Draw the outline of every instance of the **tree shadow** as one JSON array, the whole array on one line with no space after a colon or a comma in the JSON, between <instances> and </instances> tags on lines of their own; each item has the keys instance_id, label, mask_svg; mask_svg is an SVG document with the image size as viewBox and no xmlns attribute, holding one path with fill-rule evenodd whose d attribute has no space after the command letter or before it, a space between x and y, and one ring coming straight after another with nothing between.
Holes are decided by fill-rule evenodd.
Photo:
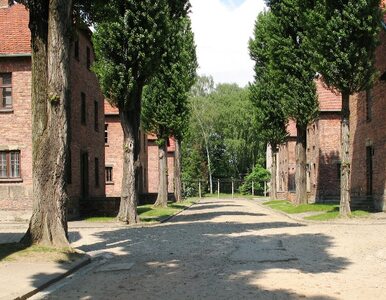
<instances>
[{"instance_id":1,"label":"tree shadow","mask_svg":"<svg viewBox=\"0 0 386 300\"><path fill-rule=\"evenodd\" d=\"M23 232L15 232L13 233L0 233L0 241L7 241L0 244L0 261L6 260L10 256L24 251L29 249L30 247L23 244L19 242L25 233ZM77 231L69 232L69 242L73 243L81 239L81 234ZM40 248L35 248L37 249L33 251L37 253L40 251L43 253L48 250L44 247ZM69 254L67 258L71 261L71 254Z\"/></svg>"},{"instance_id":2,"label":"tree shadow","mask_svg":"<svg viewBox=\"0 0 386 300\"><path fill-rule=\"evenodd\" d=\"M303 295L301 291L295 291L292 286L267 285L263 283L270 275L272 280L282 273L291 276L287 272L299 274L301 282L314 278L308 274L338 273L351 264L347 258L334 256L329 252L335 241L327 235L307 233L290 234L284 231L291 228L301 228L307 225L291 222L271 222L258 213L246 213L241 211L225 212L201 212L197 210L190 214L176 216L171 222L152 227L128 228L95 232L92 236L94 243L80 244L79 249L91 253L104 252L110 256L106 264L121 266L133 262L132 268L107 272L98 267L86 275L80 275L69 284L54 292L50 297L56 299L64 296L68 299L77 299L85 297L89 299L103 299L107 297L121 299L297 299L305 297L312 299L335 299L321 289L313 290L313 295ZM249 216L254 217L244 224L237 221L208 222L219 215L224 216ZM36 283L43 274L38 274L31 279ZM274 229L273 233L267 233L267 229Z\"/></svg>"}]
</instances>

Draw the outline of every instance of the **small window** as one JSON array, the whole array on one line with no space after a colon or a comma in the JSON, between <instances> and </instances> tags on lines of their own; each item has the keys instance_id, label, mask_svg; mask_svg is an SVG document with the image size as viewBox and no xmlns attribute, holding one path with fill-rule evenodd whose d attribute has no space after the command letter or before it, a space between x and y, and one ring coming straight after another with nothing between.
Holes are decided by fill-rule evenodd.
<instances>
[{"instance_id":1,"label":"small window","mask_svg":"<svg viewBox=\"0 0 386 300\"><path fill-rule=\"evenodd\" d=\"M79 60L79 40L76 40L74 44L74 55L75 59Z\"/></svg>"},{"instance_id":2,"label":"small window","mask_svg":"<svg viewBox=\"0 0 386 300\"><path fill-rule=\"evenodd\" d=\"M99 159L97 158L95 158L95 169L94 167L95 173L95 186L98 187L99 187Z\"/></svg>"},{"instance_id":3,"label":"small window","mask_svg":"<svg viewBox=\"0 0 386 300\"><path fill-rule=\"evenodd\" d=\"M94 127L95 131L99 132L99 106L98 101L94 101Z\"/></svg>"},{"instance_id":4,"label":"small window","mask_svg":"<svg viewBox=\"0 0 386 300\"><path fill-rule=\"evenodd\" d=\"M372 117L372 108L373 96L371 90L367 90L366 93L366 121L369 122L371 121Z\"/></svg>"},{"instance_id":5,"label":"small window","mask_svg":"<svg viewBox=\"0 0 386 300\"><path fill-rule=\"evenodd\" d=\"M12 100L12 74L10 73L0 73L0 109L6 110L11 109L13 105Z\"/></svg>"},{"instance_id":6,"label":"small window","mask_svg":"<svg viewBox=\"0 0 386 300\"><path fill-rule=\"evenodd\" d=\"M85 93L81 93L81 123L84 125L86 125L87 120L86 115L86 97Z\"/></svg>"},{"instance_id":7,"label":"small window","mask_svg":"<svg viewBox=\"0 0 386 300\"><path fill-rule=\"evenodd\" d=\"M108 144L108 124L105 124L105 144Z\"/></svg>"},{"instance_id":8,"label":"small window","mask_svg":"<svg viewBox=\"0 0 386 300\"><path fill-rule=\"evenodd\" d=\"M89 47L87 47L86 50L87 55L86 58L87 69L90 70L91 64L91 51Z\"/></svg>"},{"instance_id":9,"label":"small window","mask_svg":"<svg viewBox=\"0 0 386 300\"><path fill-rule=\"evenodd\" d=\"M0 179L12 179L19 178L21 177L20 166L20 152L18 151L0 151Z\"/></svg>"},{"instance_id":10,"label":"small window","mask_svg":"<svg viewBox=\"0 0 386 300\"><path fill-rule=\"evenodd\" d=\"M113 182L113 168L111 167L106 167L105 170L105 179L106 183L110 183Z\"/></svg>"}]
</instances>

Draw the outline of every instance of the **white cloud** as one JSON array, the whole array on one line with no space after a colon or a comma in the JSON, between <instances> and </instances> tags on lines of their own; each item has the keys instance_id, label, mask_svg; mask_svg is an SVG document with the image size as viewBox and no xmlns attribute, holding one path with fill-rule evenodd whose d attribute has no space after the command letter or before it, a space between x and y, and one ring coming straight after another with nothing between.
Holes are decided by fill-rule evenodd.
<instances>
[{"instance_id":1,"label":"white cloud","mask_svg":"<svg viewBox=\"0 0 386 300\"><path fill-rule=\"evenodd\" d=\"M240 4L241 0L191 0L192 8L192 27L195 34L195 39L197 46L197 54L200 67L199 73L213 76L216 83L237 83L241 86L245 86L248 82L253 81L253 62L249 59L248 42L253 33L254 23L259 12L263 10L265 6L263 0L245 0Z\"/></svg>"}]
</instances>

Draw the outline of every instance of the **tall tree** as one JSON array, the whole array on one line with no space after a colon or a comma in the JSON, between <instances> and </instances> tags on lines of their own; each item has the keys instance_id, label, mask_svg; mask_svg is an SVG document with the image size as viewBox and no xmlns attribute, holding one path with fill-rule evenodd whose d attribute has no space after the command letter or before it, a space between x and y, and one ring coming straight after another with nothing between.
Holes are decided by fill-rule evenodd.
<instances>
[{"instance_id":1,"label":"tall tree","mask_svg":"<svg viewBox=\"0 0 386 300\"><path fill-rule=\"evenodd\" d=\"M286 128L287 120L282 104L282 100L284 96L284 91L285 87L279 79L281 71L276 69L273 59L273 49L275 45L271 40L276 37L273 35L277 22L275 16L270 12L262 12L257 18L254 31L254 37L250 40L249 45L250 56L255 62L255 79L254 83L250 85L250 99L257 109L257 121L261 137L266 143L270 145L272 158L272 162L270 192L271 199L277 199L277 184L276 180L277 176L276 172L277 168L277 153L279 145L283 143L287 136Z\"/></svg>"},{"instance_id":2,"label":"tall tree","mask_svg":"<svg viewBox=\"0 0 386 300\"><path fill-rule=\"evenodd\" d=\"M296 122L297 133L296 146L296 172L295 176L296 184L296 198L297 204L307 203L306 170L307 126L315 120L318 114L318 100L316 92L315 77L316 72L312 63L312 58L308 50L303 41L304 32L306 31L305 16L305 12L309 9L313 7L314 0L284 0L282 1L271 1L270 6L272 12L276 20L276 25L272 32L273 36L271 39L273 43L272 53L274 63L280 77L280 81L284 84L285 88L282 100L285 112L288 117Z\"/></svg>"},{"instance_id":3,"label":"tall tree","mask_svg":"<svg viewBox=\"0 0 386 300\"><path fill-rule=\"evenodd\" d=\"M40 1L34 0L20 1L28 7L30 16L29 26L31 31L32 61L32 116L33 178L33 211L28 230L21 242L27 244L38 244L59 247L65 247L69 245L67 233L66 205L68 198L65 185L65 169L68 151L68 112L70 101L70 70L69 66L70 40L72 28L72 0L62 0Z\"/></svg>"},{"instance_id":4,"label":"tall tree","mask_svg":"<svg viewBox=\"0 0 386 300\"><path fill-rule=\"evenodd\" d=\"M167 41L168 47L168 52L163 56L161 66L157 73L152 79L149 84L145 89L142 114L142 120L143 128L147 131L156 134L158 147L159 161L159 178L158 195L155 206L166 207L168 198L167 151L167 142L170 136L174 136L176 140L176 150L175 165L177 176L174 184L178 186L176 196L177 201L181 201L181 197L180 144L189 118L188 93L194 82L196 76L197 62L195 50L194 37L191 28L189 17L182 17L173 21L172 28L172 34L170 34Z\"/></svg>"},{"instance_id":5,"label":"tall tree","mask_svg":"<svg viewBox=\"0 0 386 300\"><path fill-rule=\"evenodd\" d=\"M142 92L143 88L160 66L162 57L168 51L165 42L170 34L171 24L173 19L187 14L189 7L188 1L182 0L168 1L164 0L156 1L146 0L140 1L126 0L120 1L116 0L108 2L103 12L106 18L101 17L97 24L93 39L96 53L97 61L94 67L100 82L104 94L111 104L119 109L120 119L124 135L123 148L123 171L121 201L118 219L123 222L130 223L135 223L139 222L136 208L138 200L137 182L139 178L140 162L139 158L140 148L139 136Z\"/></svg>"},{"instance_id":6,"label":"tall tree","mask_svg":"<svg viewBox=\"0 0 386 300\"><path fill-rule=\"evenodd\" d=\"M369 89L372 85L377 75L375 67L375 50L378 44L381 20L380 0L318 0L315 9L311 10L307 22L310 26L306 40L313 53L318 71L322 74L324 82L332 89L342 93L342 110L341 133L342 142L341 155L341 186L340 215L345 216L350 214L350 167L351 156L349 152L350 146L350 133L349 122L350 114L349 105L350 95Z\"/></svg>"}]
</instances>

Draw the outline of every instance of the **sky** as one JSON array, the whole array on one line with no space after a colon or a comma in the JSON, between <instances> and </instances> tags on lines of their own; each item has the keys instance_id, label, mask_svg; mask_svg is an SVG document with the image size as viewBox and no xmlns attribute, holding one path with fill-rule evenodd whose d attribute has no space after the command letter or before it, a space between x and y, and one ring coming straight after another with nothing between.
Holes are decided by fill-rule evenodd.
<instances>
[{"instance_id":1,"label":"sky","mask_svg":"<svg viewBox=\"0 0 386 300\"><path fill-rule=\"evenodd\" d=\"M254 63L250 60L248 48L248 42L252 35L255 21L259 12L263 10L265 6L263 0L190 0L192 7L192 28L195 35L195 40L197 47L198 62L200 67L198 71L199 75L211 75L216 83L236 83L242 87L253 81L253 67Z\"/></svg>"}]
</instances>

